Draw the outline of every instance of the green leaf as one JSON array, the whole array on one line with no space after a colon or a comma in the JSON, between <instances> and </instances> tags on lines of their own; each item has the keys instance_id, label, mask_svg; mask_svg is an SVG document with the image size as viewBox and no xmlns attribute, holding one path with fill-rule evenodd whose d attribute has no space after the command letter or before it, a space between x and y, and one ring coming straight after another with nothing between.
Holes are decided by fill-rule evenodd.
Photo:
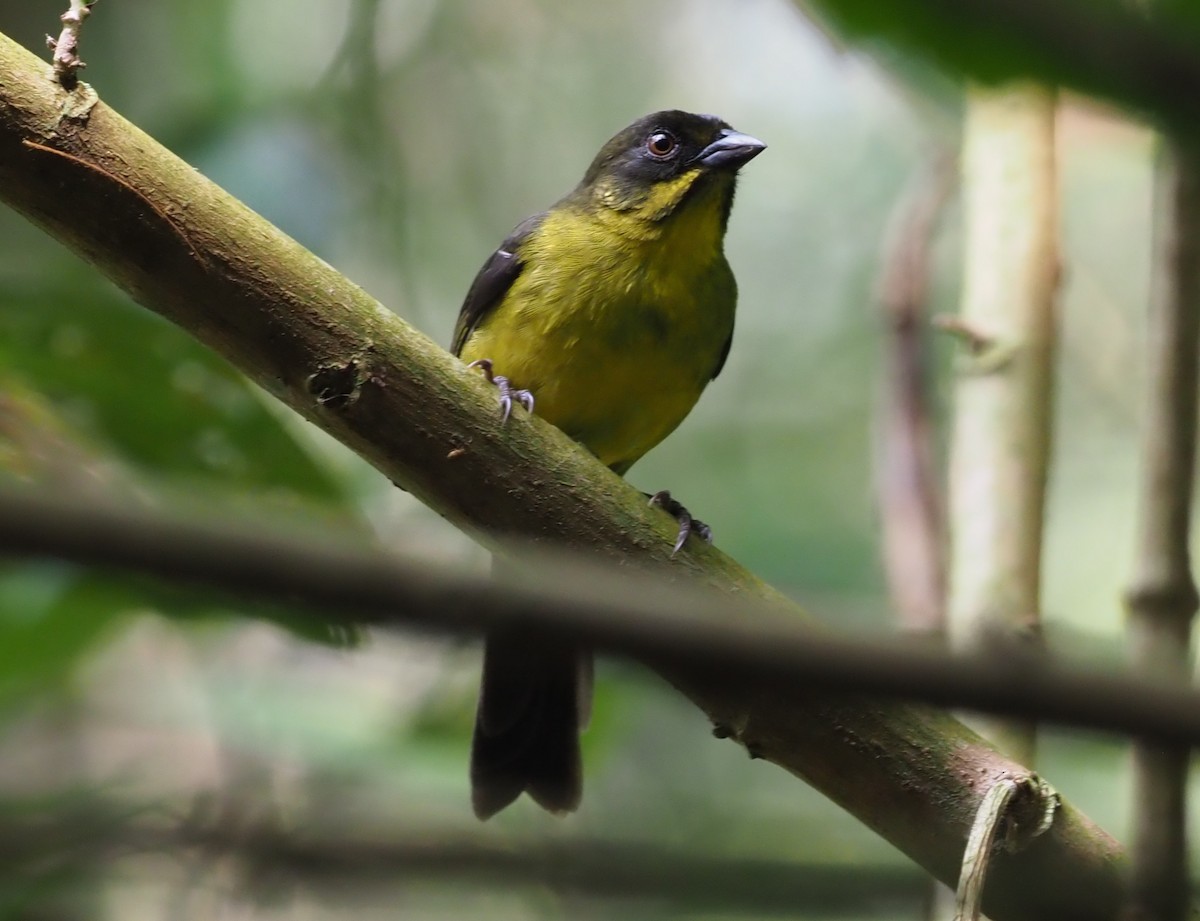
<instances>
[{"instance_id":1,"label":"green leaf","mask_svg":"<svg viewBox=\"0 0 1200 921\"><path fill-rule=\"evenodd\" d=\"M53 690L68 678L79 657L110 630L119 617L143 603L137 592L113 578L93 573L82 573L70 566L55 564L0 564L0 709L8 708L34 694Z\"/></svg>"},{"instance_id":2,"label":"green leaf","mask_svg":"<svg viewBox=\"0 0 1200 921\"><path fill-rule=\"evenodd\" d=\"M17 284L0 305L0 373L20 379L52 401L69 426L134 469L191 484L234 491L265 491L336 504L346 498L342 485L295 438L282 414L228 365L174 327L84 275L74 284L68 271L56 287L21 288Z\"/></svg>"},{"instance_id":3,"label":"green leaf","mask_svg":"<svg viewBox=\"0 0 1200 921\"><path fill-rule=\"evenodd\" d=\"M850 39L883 42L924 55L950 71L987 83L1026 79L1067 86L1148 114L1177 130L1194 131L1193 99L1200 90L1200 15L1195 4L1176 2L1144 8L1122 0L894 0L807 0Z\"/></svg>"}]
</instances>

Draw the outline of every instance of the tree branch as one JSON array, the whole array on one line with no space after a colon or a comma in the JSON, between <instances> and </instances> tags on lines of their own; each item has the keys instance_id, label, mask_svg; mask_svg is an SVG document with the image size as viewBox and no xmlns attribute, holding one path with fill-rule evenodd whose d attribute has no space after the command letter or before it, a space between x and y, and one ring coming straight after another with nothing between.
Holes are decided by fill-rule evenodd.
<instances>
[{"instance_id":1,"label":"tree branch","mask_svg":"<svg viewBox=\"0 0 1200 921\"><path fill-rule=\"evenodd\" d=\"M0 197L86 258L141 303L191 332L288 405L356 451L393 480L492 547L501 533L581 549L684 583L803 614L715 548L692 546L671 561L673 522L645 506L644 498L542 420L522 415L502 429L489 388L455 359L101 103L78 108L34 56L0 36ZM970 821L990 778L1025 773L952 718L919 707L842 697L779 693L758 683L733 681L720 669L699 674L664 667L661 671L720 726L729 727L756 753L807 780L943 880L954 880ZM994 867L984 908L994 919L1110 918L1119 893L1119 848L1073 809L1065 808L1036 846Z\"/></svg>"}]
</instances>

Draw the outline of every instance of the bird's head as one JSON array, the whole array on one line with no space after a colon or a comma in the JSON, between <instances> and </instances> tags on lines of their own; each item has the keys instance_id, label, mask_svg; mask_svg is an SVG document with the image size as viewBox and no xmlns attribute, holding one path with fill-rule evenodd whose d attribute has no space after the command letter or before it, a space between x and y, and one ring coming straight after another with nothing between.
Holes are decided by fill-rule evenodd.
<instances>
[{"instance_id":1,"label":"bird's head","mask_svg":"<svg viewBox=\"0 0 1200 921\"><path fill-rule=\"evenodd\" d=\"M734 130L728 123L714 116L670 110L648 114L611 138L597 154L575 194L584 197L591 205L633 214L646 220L659 221L671 216L687 202L700 198L709 199L721 210L722 225L727 220L738 170L767 146L759 140Z\"/></svg>"}]
</instances>

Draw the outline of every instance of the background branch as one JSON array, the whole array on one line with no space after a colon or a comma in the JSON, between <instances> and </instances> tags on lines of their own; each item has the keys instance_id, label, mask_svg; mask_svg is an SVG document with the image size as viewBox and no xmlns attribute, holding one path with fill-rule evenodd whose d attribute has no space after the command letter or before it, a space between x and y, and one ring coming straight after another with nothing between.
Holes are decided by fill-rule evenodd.
<instances>
[{"instance_id":1,"label":"background branch","mask_svg":"<svg viewBox=\"0 0 1200 921\"><path fill-rule=\"evenodd\" d=\"M909 630L939 634L944 628L945 584L945 550L944 511L937 466L933 413L927 380L930 370L927 316L929 307L933 236L942 210L957 184L956 157L941 148L897 208L885 253L879 294L887 331L885 342L887 372L883 377L880 433L876 473L884 563L891 598L900 624Z\"/></svg>"},{"instance_id":2,"label":"background branch","mask_svg":"<svg viewBox=\"0 0 1200 921\"><path fill-rule=\"evenodd\" d=\"M294 829L259 825L170 825L143 820L71 836L78 843L83 867L98 858L108 861L142 853L165 854L197 850L214 857L239 860L243 885L252 890L304 889L335 897L350 888L360 895L365 888L402 889L419 880L446 879L460 886L466 881L504 888L547 887L559 894L624 900L644 899L690 911L793 915L798 911L854 915L883 903L910 904L919 898L923 876L913 868L710 856L635 841L575 839L507 841L496 845L486 837L430 829L397 836L365 836L335 828ZM46 826L19 830L30 854L44 841L51 852L71 826Z\"/></svg>"},{"instance_id":3,"label":"background branch","mask_svg":"<svg viewBox=\"0 0 1200 921\"><path fill-rule=\"evenodd\" d=\"M785 701L812 700L812 690L881 694L1007 715L1043 717L1049 722L1200 745L1200 693L1153 681L1068 667L1040 657L1030 660L950 653L915 639L848 637L804 626L751 599L734 600L603 566L589 559L528 548L524 574L504 583L369 548L353 549L343 541L310 541L247 527L211 526L113 509L0 493L0 553L19 558L49 558L128 571L204 587L238 597L303 606L328 623L351 627L366 624L470 635L497 628L517 628L541 636L580 639L601 650L638 658L685 685L720 672L720 686L733 696L773 693ZM718 723L718 734L736 734L750 747L755 731L744 724ZM931 713L926 717L944 726L954 722Z\"/></svg>"}]
</instances>

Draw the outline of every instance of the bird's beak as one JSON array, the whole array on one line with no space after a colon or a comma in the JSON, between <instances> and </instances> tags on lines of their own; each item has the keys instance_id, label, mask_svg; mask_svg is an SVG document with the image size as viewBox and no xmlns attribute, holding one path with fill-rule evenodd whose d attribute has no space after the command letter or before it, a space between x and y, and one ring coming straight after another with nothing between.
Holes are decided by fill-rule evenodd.
<instances>
[{"instance_id":1,"label":"bird's beak","mask_svg":"<svg viewBox=\"0 0 1200 921\"><path fill-rule=\"evenodd\" d=\"M729 129L723 129L718 139L703 149L694 159L692 163L708 168L718 168L736 170L753 158L767 147L764 143L751 136Z\"/></svg>"}]
</instances>

